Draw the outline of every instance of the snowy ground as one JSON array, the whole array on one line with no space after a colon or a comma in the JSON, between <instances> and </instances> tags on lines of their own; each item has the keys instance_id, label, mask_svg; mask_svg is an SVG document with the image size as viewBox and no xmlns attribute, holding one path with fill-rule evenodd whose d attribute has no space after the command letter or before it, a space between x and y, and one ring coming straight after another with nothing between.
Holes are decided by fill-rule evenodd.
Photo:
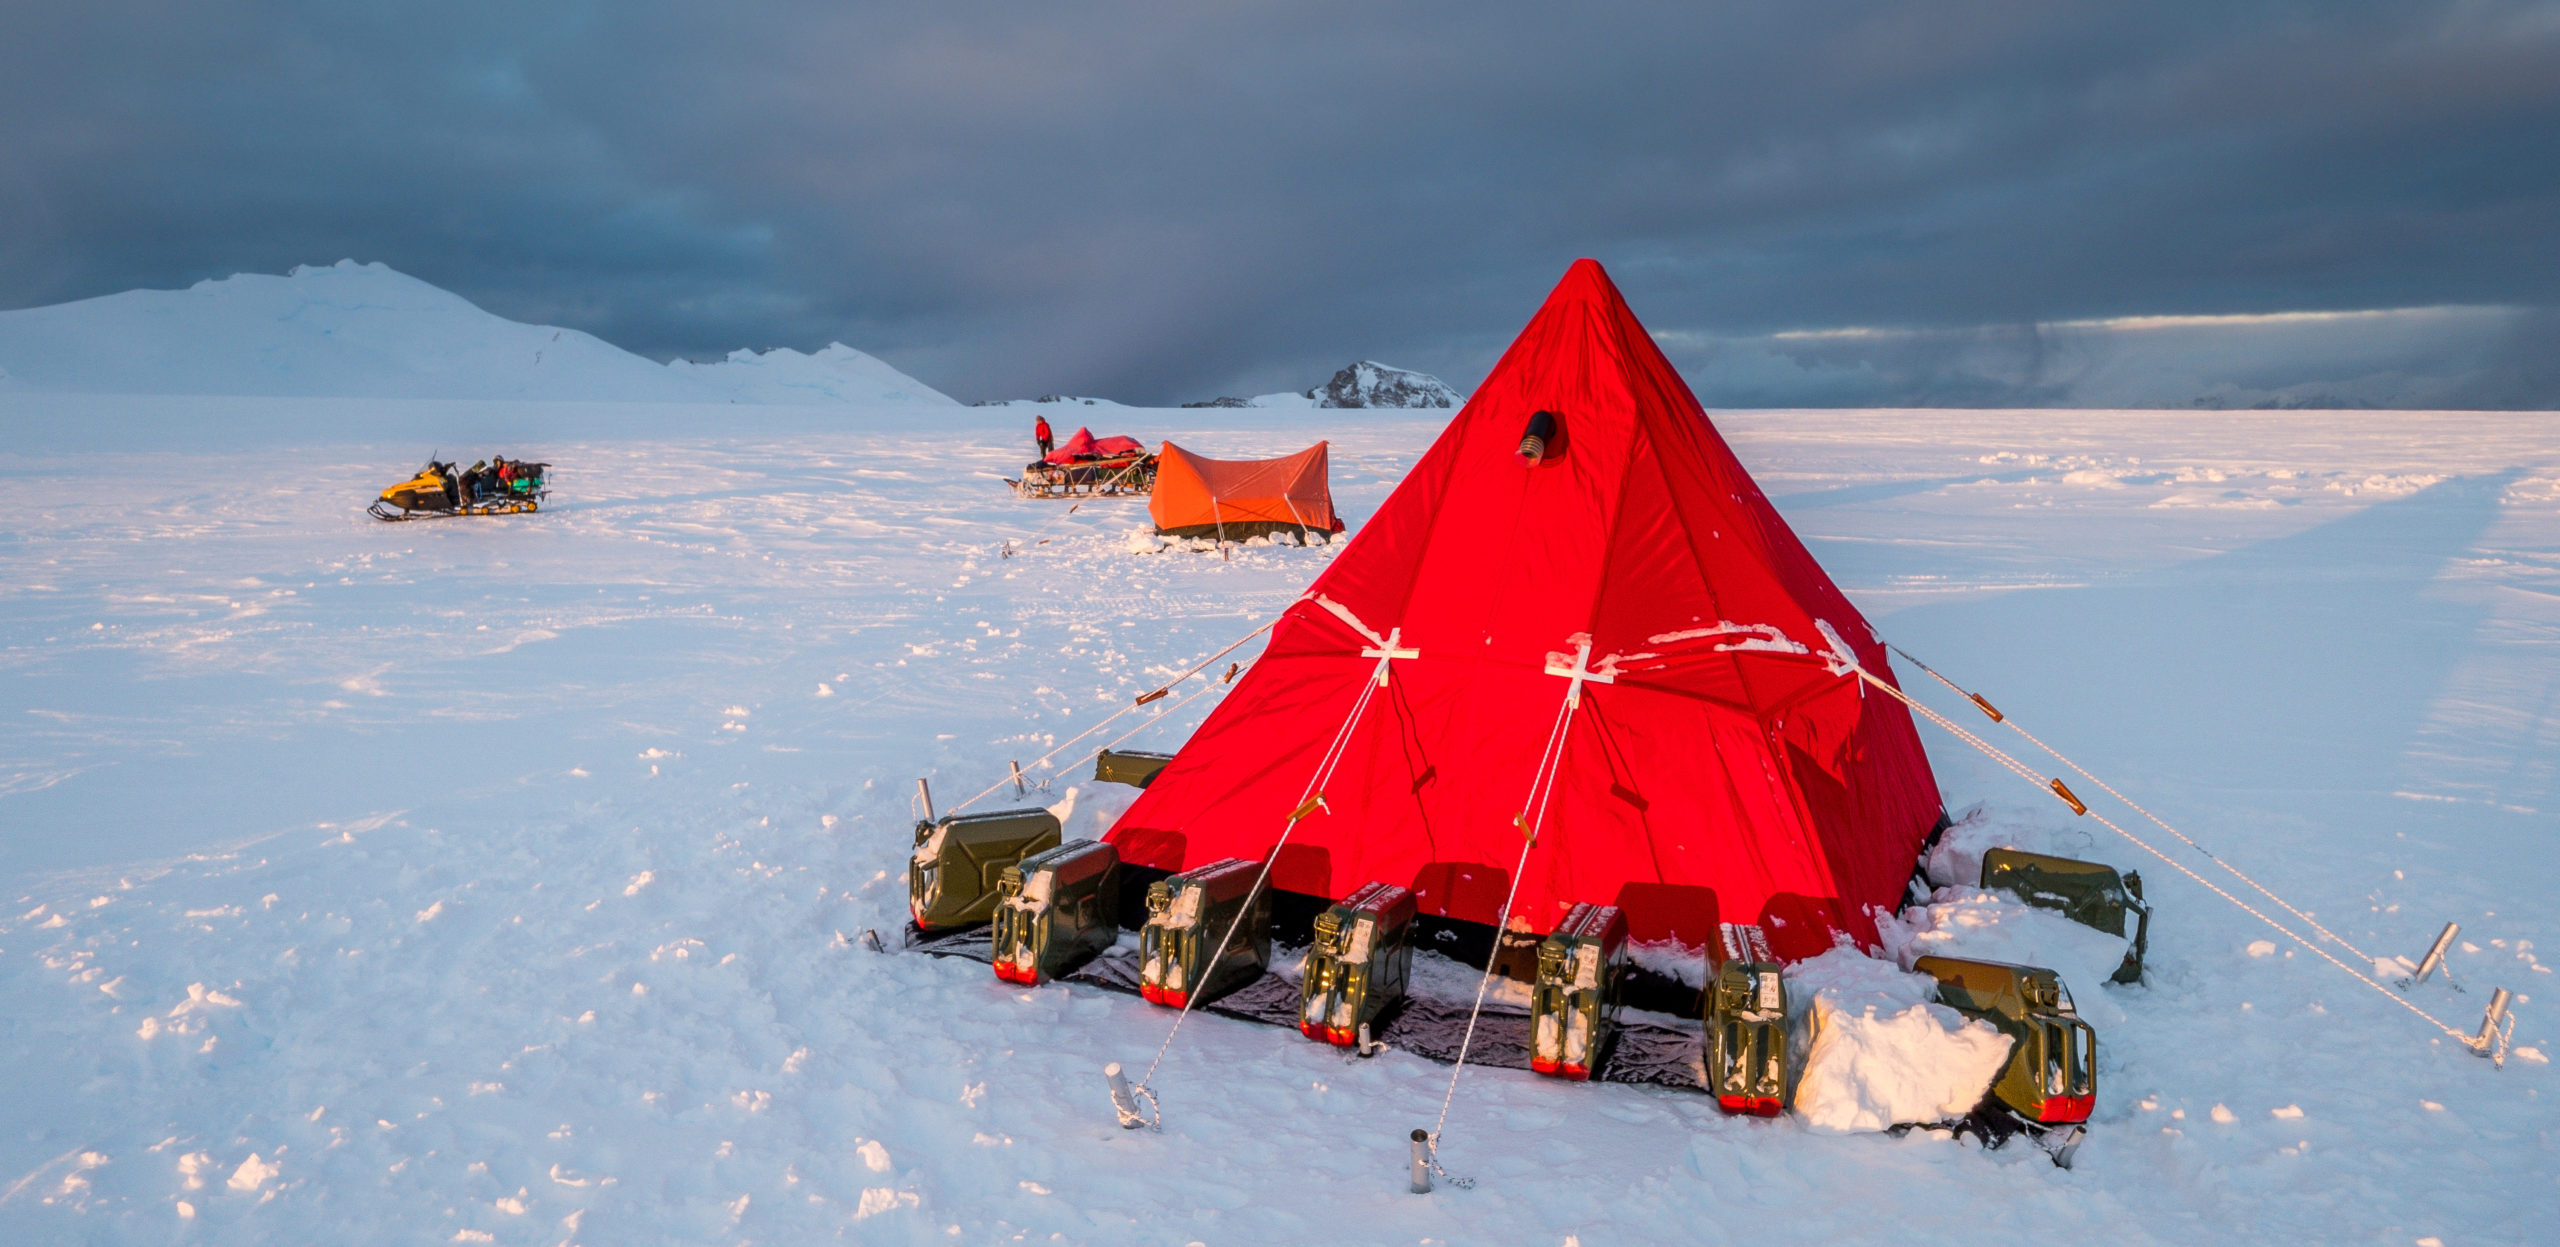
<instances>
[{"instance_id":1,"label":"snowy ground","mask_svg":"<svg viewBox=\"0 0 2560 1247\"><path fill-rule=\"evenodd\" d=\"M1719 416L1745 462L1876 625L2377 955L2415 955L2449 918L2467 941L2421 1002L2468 1026L2492 984L2521 991L2520 1054L2502 1071L1925 727L1948 796L2038 845L2142 868L2157 907L2149 985L2098 990L2103 1068L2095 1131L2068 1173L2031 1151L1721 1119L1703 1096L1469 1072L1448 1127L1447 1160L1481 1185L1419 1199L1403 1192L1403 1136L1435 1115L1446 1068L1395 1054L1355 1065L1284 1032L1195 1017L1162 1072L1163 1133L1113 1127L1098 1067L1153 1052L1168 1016L1124 996L1000 985L978 965L863 951L838 935L897 926L911 779L966 794L1272 615L1331 553L1130 554L1142 503L1016 504L992 478L1027 458L1020 411L818 411L20 395L0 402L0 887L0 1240L12 1242L1264 1242L2018 1241L2051 1233L2123 1241L2548 1242L2560 1191L2542 949L2560 937L2560 426L2549 414L1795 412ZM1333 438L1336 495L1356 527L1441 426L1447 413L1120 411L1125 431L1243 456ZM359 505L434 449L558 463L557 507L520 519L379 525ZM1097 832L1120 800L1068 774L1077 832ZM1130 744L1172 746L1206 701ZM995 543L1047 532L1052 543L1005 561Z\"/></svg>"}]
</instances>

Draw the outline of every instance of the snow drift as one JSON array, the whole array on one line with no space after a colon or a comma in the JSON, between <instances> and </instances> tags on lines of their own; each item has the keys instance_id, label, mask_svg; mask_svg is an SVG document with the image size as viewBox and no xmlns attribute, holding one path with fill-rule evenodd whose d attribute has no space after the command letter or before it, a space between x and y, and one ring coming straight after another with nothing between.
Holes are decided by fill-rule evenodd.
<instances>
[{"instance_id":1,"label":"snow drift","mask_svg":"<svg viewBox=\"0 0 2560 1247\"><path fill-rule=\"evenodd\" d=\"M1936 1001L1936 980L1866 956L1845 946L1790 967L1790 1046L1799 1075L1791 1105L1811 1129L1831 1133L1882 1131L1898 1124L1938 1122L1962 1117L1979 1102L2007 1059L2012 1040L1987 1022L1971 1019Z\"/></svg>"}]
</instances>

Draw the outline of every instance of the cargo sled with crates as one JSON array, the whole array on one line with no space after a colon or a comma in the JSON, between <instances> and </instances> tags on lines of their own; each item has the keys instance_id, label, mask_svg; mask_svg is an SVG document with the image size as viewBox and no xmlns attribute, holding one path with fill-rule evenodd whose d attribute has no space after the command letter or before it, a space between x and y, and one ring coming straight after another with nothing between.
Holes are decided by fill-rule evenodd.
<instances>
[{"instance_id":1,"label":"cargo sled with crates","mask_svg":"<svg viewBox=\"0 0 2560 1247\"><path fill-rule=\"evenodd\" d=\"M1158 456L1147 452L1141 440L1123 435L1096 439L1087 428L1080 428L1052 452L1025 465L1021 476L1006 481L1018 497L1048 499L1149 495L1155 487Z\"/></svg>"}]
</instances>

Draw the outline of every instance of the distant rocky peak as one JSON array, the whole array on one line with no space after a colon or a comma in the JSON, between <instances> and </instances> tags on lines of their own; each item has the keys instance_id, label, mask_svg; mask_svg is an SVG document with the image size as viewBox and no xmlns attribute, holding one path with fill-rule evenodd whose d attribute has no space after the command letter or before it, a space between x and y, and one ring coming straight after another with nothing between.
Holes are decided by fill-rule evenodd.
<instances>
[{"instance_id":1,"label":"distant rocky peak","mask_svg":"<svg viewBox=\"0 0 2560 1247\"><path fill-rule=\"evenodd\" d=\"M1464 398L1437 377L1363 360L1340 370L1323 386L1306 394L1323 408L1452 408L1461 404Z\"/></svg>"}]
</instances>

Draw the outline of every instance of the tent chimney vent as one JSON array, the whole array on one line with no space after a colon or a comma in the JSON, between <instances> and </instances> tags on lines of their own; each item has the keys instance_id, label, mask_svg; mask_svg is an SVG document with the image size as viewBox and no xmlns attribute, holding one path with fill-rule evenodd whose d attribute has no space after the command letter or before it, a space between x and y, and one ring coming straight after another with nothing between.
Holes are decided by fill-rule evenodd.
<instances>
[{"instance_id":1,"label":"tent chimney vent","mask_svg":"<svg viewBox=\"0 0 2560 1247\"><path fill-rule=\"evenodd\" d=\"M1557 414L1547 410L1538 410L1530 417L1517 450L1517 454L1524 466L1534 467L1547 457L1551 446L1556 443L1559 426Z\"/></svg>"}]
</instances>

